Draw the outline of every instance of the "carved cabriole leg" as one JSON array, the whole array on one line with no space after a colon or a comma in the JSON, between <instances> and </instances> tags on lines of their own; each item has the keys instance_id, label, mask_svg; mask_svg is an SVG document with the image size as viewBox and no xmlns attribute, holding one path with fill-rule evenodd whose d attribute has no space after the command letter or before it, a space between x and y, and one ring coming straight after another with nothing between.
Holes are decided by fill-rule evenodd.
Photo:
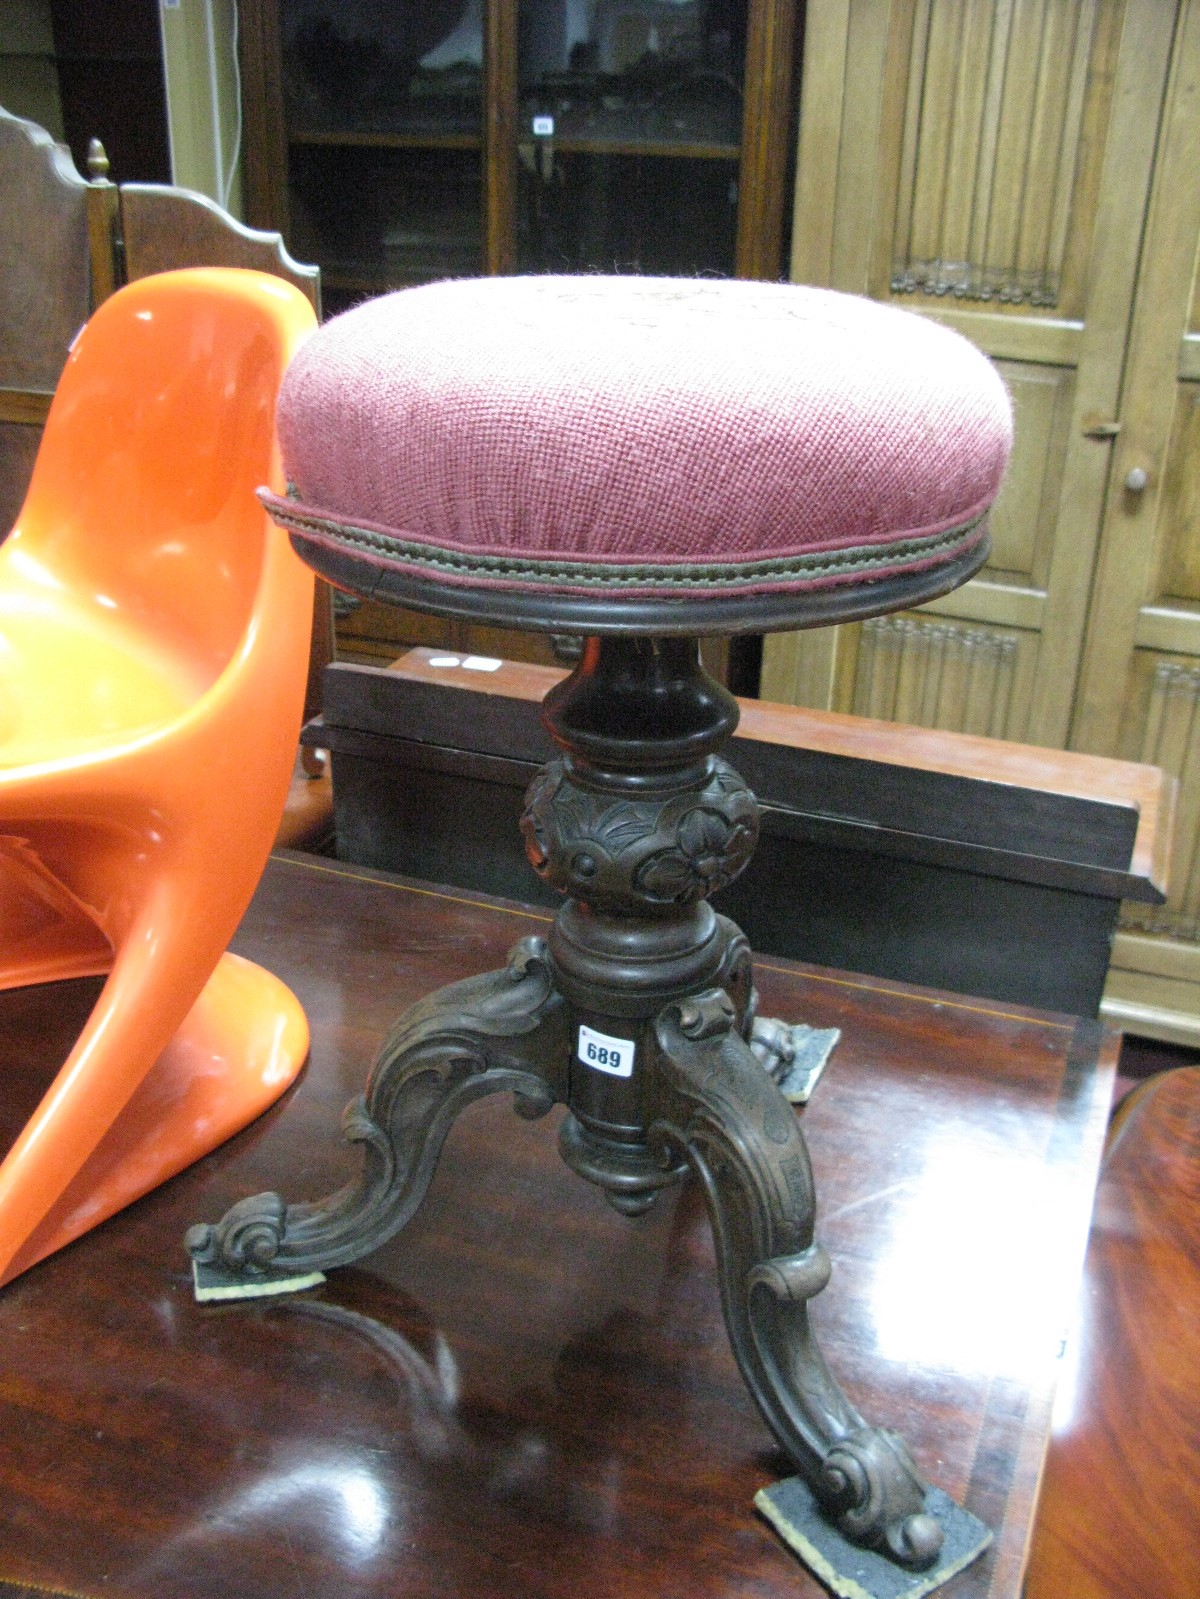
<instances>
[{"instance_id":1,"label":"carved cabriole leg","mask_svg":"<svg viewBox=\"0 0 1200 1599\"><path fill-rule=\"evenodd\" d=\"M524 939L513 950L507 968L448 986L410 1009L392 1031L373 1068L365 1096L350 1102L343 1119L344 1136L363 1147L362 1174L326 1200L287 1205L277 1193L262 1194L238 1202L218 1224L190 1228L186 1243L196 1262L266 1283L349 1263L377 1249L407 1223L424 1198L448 1131L457 1115L472 1102L491 1093L512 1091L518 1113L532 1118L546 1113L564 1093L570 1030L562 1003L553 989L541 939Z\"/></svg>"},{"instance_id":2,"label":"carved cabriole leg","mask_svg":"<svg viewBox=\"0 0 1200 1599\"><path fill-rule=\"evenodd\" d=\"M685 1155L704 1188L716 1241L726 1322L736 1361L767 1422L834 1522L852 1541L884 1549L900 1562L919 1568L932 1564L942 1545L942 1530L924 1510L925 1488L900 1437L868 1426L844 1396L826 1366L809 1324L807 1304L831 1276L829 1259L813 1235L815 1204L809 1157L792 1108L763 1071L740 1031L734 1005L724 990L715 988L663 1010L656 1028L660 1058L653 1073L650 1143L667 1167Z\"/></svg>"}]
</instances>

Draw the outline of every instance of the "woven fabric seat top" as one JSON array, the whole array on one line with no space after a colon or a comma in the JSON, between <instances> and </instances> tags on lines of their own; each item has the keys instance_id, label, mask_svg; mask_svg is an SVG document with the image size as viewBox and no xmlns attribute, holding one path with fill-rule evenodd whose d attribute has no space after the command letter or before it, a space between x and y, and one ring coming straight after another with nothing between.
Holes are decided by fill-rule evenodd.
<instances>
[{"instance_id":1,"label":"woven fabric seat top","mask_svg":"<svg viewBox=\"0 0 1200 1599\"><path fill-rule=\"evenodd\" d=\"M277 421L290 495L263 499L314 564L359 592L404 598L406 582L454 601L456 589L487 595L502 615L504 594L542 595L551 621L567 596L608 594L630 600L730 600L877 584L953 567L965 576L986 550L986 513L996 494L1011 445L1011 408L991 363L962 337L923 318L863 299L793 285L597 276L475 279L444 282L383 296L330 321L308 342L286 375Z\"/></svg>"}]
</instances>

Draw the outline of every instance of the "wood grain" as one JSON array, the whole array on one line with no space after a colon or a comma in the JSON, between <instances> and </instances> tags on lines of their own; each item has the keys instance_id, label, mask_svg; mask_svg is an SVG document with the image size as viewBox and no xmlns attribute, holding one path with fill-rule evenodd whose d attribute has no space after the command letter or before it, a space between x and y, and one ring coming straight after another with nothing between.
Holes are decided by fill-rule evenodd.
<instances>
[{"instance_id":1,"label":"wood grain","mask_svg":"<svg viewBox=\"0 0 1200 1599\"><path fill-rule=\"evenodd\" d=\"M522 1123L501 1100L480 1103L456 1123L427 1203L400 1239L304 1298L206 1310L193 1304L181 1241L185 1226L267 1186L316 1195L352 1168L337 1122L397 1009L440 983L494 966L515 938L546 929L543 914L293 855L273 860L235 946L279 972L304 999L313 1032L312 1064L290 1099L208 1160L12 1284L0 1298L0 1487L8 1518L0 1549L0 1579L131 1599L286 1599L309 1594L404 1598L762 1599L823 1593L750 1509L753 1492L779 1472L779 1460L738 1376L722 1330L711 1239L698 1192L688 1186L631 1224L559 1162L552 1125ZM805 1118L821 1195L819 1227L836 1269L816 1312L826 1352L860 1407L906 1432L924 1471L997 1529L996 1547L948 1590L948 1599L1016 1599L1047 1426L1066 1288L1077 1279L1115 1058L1115 1040L1096 1026L768 961L759 969L766 1010L844 1029L834 1061ZM0 1113L14 1123L88 1010L94 984L0 995L9 1094Z\"/></svg>"},{"instance_id":2,"label":"wood grain","mask_svg":"<svg viewBox=\"0 0 1200 1599\"><path fill-rule=\"evenodd\" d=\"M1142 1594L1159 1599L1193 1599L1200 1590L1200 1558L1195 1535L1200 1522L1200 1414L1196 1398L1200 1383L1200 1068L1177 1069L1152 1080L1131 1096L1106 1159L1099 1188L1080 1301L1082 1317L1067 1355L1070 1371L1065 1404L1049 1452L1027 1586L1027 1599L1121 1599Z\"/></svg>"},{"instance_id":3,"label":"wood grain","mask_svg":"<svg viewBox=\"0 0 1200 1599\"><path fill-rule=\"evenodd\" d=\"M1148 877L1157 887L1165 886L1176 786L1159 768L959 733L913 727L856 716L741 698L740 736L774 744L1042 790L1087 799L1103 799L1137 808L1139 820L1129 870ZM416 648L392 664L390 671L414 681L434 682L537 702L566 675L563 669L507 661L497 670L486 674L456 675L431 664L437 652Z\"/></svg>"},{"instance_id":4,"label":"wood grain","mask_svg":"<svg viewBox=\"0 0 1200 1599\"><path fill-rule=\"evenodd\" d=\"M299 289L320 314L320 274L317 266L295 262L288 252L279 233L248 228L202 194L158 185L126 184L120 187L121 224L124 242L127 281L164 271L193 266L223 266L253 269L283 278Z\"/></svg>"},{"instance_id":5,"label":"wood grain","mask_svg":"<svg viewBox=\"0 0 1200 1599\"><path fill-rule=\"evenodd\" d=\"M516 208L517 193L516 154L518 110L518 46L516 5L509 0L487 0L485 11L484 120L483 154L485 262L488 274L503 274L515 271L517 252Z\"/></svg>"},{"instance_id":6,"label":"wood grain","mask_svg":"<svg viewBox=\"0 0 1200 1599\"><path fill-rule=\"evenodd\" d=\"M0 258L4 263L4 320L8 334L0 344L0 386L48 392L56 386L71 341L89 313L89 299L86 185L73 166L68 150L35 125L0 112Z\"/></svg>"},{"instance_id":7,"label":"wood grain","mask_svg":"<svg viewBox=\"0 0 1200 1599\"><path fill-rule=\"evenodd\" d=\"M279 0L256 0L240 7L238 42L244 124L242 161L246 219L252 227L280 232L286 241L290 239L290 211L287 181L288 163L287 134L283 103Z\"/></svg>"},{"instance_id":8,"label":"wood grain","mask_svg":"<svg viewBox=\"0 0 1200 1599\"><path fill-rule=\"evenodd\" d=\"M69 151L38 126L0 111L0 261L3 265L3 335L0 339L0 539L6 536L22 505L30 480L41 429L72 339L89 314L89 279L87 186L74 168Z\"/></svg>"},{"instance_id":9,"label":"wood grain","mask_svg":"<svg viewBox=\"0 0 1200 1599\"><path fill-rule=\"evenodd\" d=\"M1137 739L1140 728L1128 712L1139 613L1146 606L1175 592L1193 600L1186 575L1172 573L1172 501L1196 490L1198 437L1194 434L1167 468L1178 405L1190 410L1194 395L1177 381L1178 351L1188 320L1200 225L1200 195L1191 179L1200 155L1200 127L1194 111L1200 84L1200 7L1189 3L1181 8L1180 30L1148 220L1148 239L1134 315L1122 410L1122 431L1113 454L1113 483L1102 532L1096 588L1085 651L1073 735L1079 748L1114 750ZM1148 471L1149 485L1139 497L1122 494L1117 486L1135 465ZM1193 616L1187 653L1200 652L1200 636Z\"/></svg>"},{"instance_id":10,"label":"wood grain","mask_svg":"<svg viewBox=\"0 0 1200 1599\"><path fill-rule=\"evenodd\" d=\"M782 237L786 159L786 130L790 122L796 27L796 0L751 0L748 9L744 106L739 173L735 270L737 277L776 280L782 275Z\"/></svg>"}]
</instances>

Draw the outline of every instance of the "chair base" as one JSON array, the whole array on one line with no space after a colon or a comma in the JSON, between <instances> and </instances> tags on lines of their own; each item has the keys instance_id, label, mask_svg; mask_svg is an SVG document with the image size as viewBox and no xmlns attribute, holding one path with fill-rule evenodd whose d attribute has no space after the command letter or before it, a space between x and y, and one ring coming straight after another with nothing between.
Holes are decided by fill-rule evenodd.
<instances>
[{"instance_id":1,"label":"chair base","mask_svg":"<svg viewBox=\"0 0 1200 1599\"><path fill-rule=\"evenodd\" d=\"M12 1256L0 1279L7 1282L214 1150L273 1104L294 1081L308 1055L308 1024L298 1000L278 978L240 956L224 954L188 1016L73 1181L31 1235L23 1241L8 1236L0 1213L0 1257Z\"/></svg>"}]
</instances>

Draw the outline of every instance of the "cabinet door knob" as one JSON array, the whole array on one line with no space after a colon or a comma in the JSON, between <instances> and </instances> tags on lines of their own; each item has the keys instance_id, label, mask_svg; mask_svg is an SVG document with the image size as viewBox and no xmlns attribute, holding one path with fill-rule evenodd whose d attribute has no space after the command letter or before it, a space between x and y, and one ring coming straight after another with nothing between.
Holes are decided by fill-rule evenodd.
<instances>
[{"instance_id":1,"label":"cabinet door knob","mask_svg":"<svg viewBox=\"0 0 1200 1599\"><path fill-rule=\"evenodd\" d=\"M1124 482L1125 490L1132 494L1139 495L1145 490L1148 483L1148 473L1143 467L1133 467L1126 475Z\"/></svg>"}]
</instances>

